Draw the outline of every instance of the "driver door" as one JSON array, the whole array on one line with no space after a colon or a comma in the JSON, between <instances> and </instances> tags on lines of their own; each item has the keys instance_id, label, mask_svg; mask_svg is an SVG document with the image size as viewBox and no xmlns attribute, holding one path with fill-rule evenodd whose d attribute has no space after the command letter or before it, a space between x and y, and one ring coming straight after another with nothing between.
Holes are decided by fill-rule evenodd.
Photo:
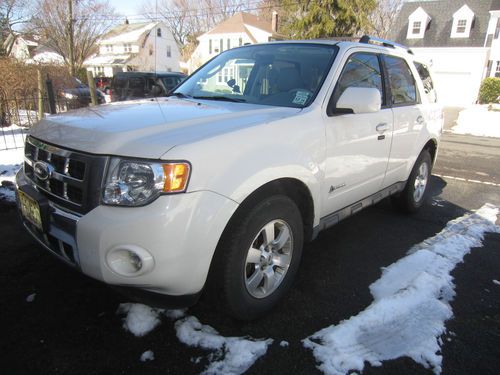
<instances>
[{"instance_id":1,"label":"driver door","mask_svg":"<svg viewBox=\"0 0 500 375\"><path fill-rule=\"evenodd\" d=\"M383 74L378 54L366 52L355 52L348 57L331 97L325 117L327 148L325 175L323 211L322 216L330 214L365 198L382 189L391 147L393 123L393 114L391 108L387 108ZM378 88L382 97L382 108L378 112L357 114L336 112L336 102L347 87L363 87Z\"/></svg>"}]
</instances>

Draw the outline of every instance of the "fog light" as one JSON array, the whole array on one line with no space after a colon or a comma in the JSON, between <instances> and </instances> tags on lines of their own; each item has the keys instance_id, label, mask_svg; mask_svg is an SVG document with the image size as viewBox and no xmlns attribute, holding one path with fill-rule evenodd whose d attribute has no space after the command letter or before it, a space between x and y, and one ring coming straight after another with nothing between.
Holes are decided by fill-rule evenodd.
<instances>
[{"instance_id":1,"label":"fog light","mask_svg":"<svg viewBox=\"0 0 500 375\"><path fill-rule=\"evenodd\" d=\"M154 260L151 254L146 250L137 246L130 245L126 246L121 246L113 248L107 253L106 260L107 264L112 271L122 276L131 277L142 275L152 270L154 266Z\"/></svg>"}]
</instances>

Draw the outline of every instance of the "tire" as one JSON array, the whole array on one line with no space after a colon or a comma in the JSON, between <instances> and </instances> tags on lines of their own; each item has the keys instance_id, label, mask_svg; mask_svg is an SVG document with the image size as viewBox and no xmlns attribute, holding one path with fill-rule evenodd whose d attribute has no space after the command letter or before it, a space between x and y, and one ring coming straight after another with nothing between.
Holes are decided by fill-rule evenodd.
<instances>
[{"instance_id":1,"label":"tire","mask_svg":"<svg viewBox=\"0 0 500 375\"><path fill-rule=\"evenodd\" d=\"M215 287L211 289L218 295L223 311L240 320L251 320L262 316L280 301L290 288L296 275L301 258L303 243L303 224L301 214L295 203L285 195L274 195L263 200L259 203L239 213L226 230L216 252L213 276Z\"/></svg>"},{"instance_id":2,"label":"tire","mask_svg":"<svg viewBox=\"0 0 500 375\"><path fill-rule=\"evenodd\" d=\"M421 207L425 200L431 175L432 166L432 162L430 154L428 150L424 149L417 159L411 172L404 189L401 193L393 197L392 199L397 208L406 213L414 213Z\"/></svg>"}]
</instances>

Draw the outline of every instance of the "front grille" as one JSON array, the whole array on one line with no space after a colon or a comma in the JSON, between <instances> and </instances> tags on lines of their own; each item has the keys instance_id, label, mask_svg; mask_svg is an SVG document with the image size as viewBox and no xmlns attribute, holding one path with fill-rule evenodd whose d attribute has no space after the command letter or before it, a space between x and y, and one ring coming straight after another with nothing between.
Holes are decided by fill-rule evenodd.
<instances>
[{"instance_id":1,"label":"front grille","mask_svg":"<svg viewBox=\"0 0 500 375\"><path fill-rule=\"evenodd\" d=\"M58 204L72 211L80 213L85 213L98 205L101 182L107 158L61 148L36 139L29 136L26 141L24 169L26 176L32 181L39 191ZM36 173L34 169L37 162L42 162L38 166L42 165L50 171L47 178Z\"/></svg>"}]
</instances>

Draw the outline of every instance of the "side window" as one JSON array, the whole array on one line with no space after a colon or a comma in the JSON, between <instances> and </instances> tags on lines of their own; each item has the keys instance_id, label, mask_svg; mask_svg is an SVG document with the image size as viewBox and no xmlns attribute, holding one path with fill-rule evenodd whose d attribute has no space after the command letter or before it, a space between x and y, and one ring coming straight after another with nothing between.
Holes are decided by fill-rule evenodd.
<instances>
[{"instance_id":1,"label":"side window","mask_svg":"<svg viewBox=\"0 0 500 375\"><path fill-rule=\"evenodd\" d=\"M417 96L415 80L408 65L405 60L397 57L385 55L384 59L388 74L392 98L392 104L397 105L409 105L417 103Z\"/></svg>"},{"instance_id":2,"label":"side window","mask_svg":"<svg viewBox=\"0 0 500 375\"><path fill-rule=\"evenodd\" d=\"M380 92L382 99L382 105L385 105L385 98L383 94L383 88L381 71L379 61L377 55L368 53L356 53L350 56L343 70L335 88L334 92L330 101L330 108L334 108L338 100L344 91L349 87L360 87L377 88Z\"/></svg>"},{"instance_id":3,"label":"side window","mask_svg":"<svg viewBox=\"0 0 500 375\"><path fill-rule=\"evenodd\" d=\"M424 87L424 91L429 101L429 102L433 103L437 102L437 96L431 77L427 67L421 63L415 62L415 66L422 81Z\"/></svg>"}]
</instances>

